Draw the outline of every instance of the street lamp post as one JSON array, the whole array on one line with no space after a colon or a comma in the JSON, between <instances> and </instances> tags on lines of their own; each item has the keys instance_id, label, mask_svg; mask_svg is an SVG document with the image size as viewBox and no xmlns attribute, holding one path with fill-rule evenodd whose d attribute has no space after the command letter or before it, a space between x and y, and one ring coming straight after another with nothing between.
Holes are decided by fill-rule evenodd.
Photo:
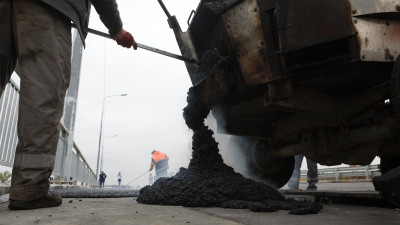
<instances>
[{"instance_id":1,"label":"street lamp post","mask_svg":"<svg viewBox=\"0 0 400 225\"><path fill-rule=\"evenodd\" d=\"M103 140L101 152L100 168L99 172L100 171L104 170L103 169L104 161L104 151L105 139L115 137L117 137L117 135L113 135L111 136L107 136L103 138ZM108 152L111 153L113 152Z\"/></svg>"},{"instance_id":2,"label":"street lamp post","mask_svg":"<svg viewBox=\"0 0 400 225\"><path fill-rule=\"evenodd\" d=\"M122 94L118 95L114 95L106 96L103 98L102 109L101 120L100 129L99 142L98 153L97 160L96 173L96 177L98 177L99 173L100 159L102 146L103 138L102 134L103 132L103 123L104 115L105 101L107 98L114 97L127 96L127 94Z\"/></svg>"}]
</instances>

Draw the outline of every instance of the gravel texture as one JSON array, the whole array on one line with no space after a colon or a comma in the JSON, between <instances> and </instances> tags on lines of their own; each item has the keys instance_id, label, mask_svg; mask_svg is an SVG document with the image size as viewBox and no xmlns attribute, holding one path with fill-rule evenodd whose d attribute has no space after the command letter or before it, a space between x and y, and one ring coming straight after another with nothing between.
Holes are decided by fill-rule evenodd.
<instances>
[{"instance_id":1,"label":"gravel texture","mask_svg":"<svg viewBox=\"0 0 400 225\"><path fill-rule=\"evenodd\" d=\"M51 190L59 194L64 198L112 198L133 197L137 197L138 195L138 191L136 190L131 189L109 188L92 188L70 187L52 187Z\"/></svg>"}]
</instances>

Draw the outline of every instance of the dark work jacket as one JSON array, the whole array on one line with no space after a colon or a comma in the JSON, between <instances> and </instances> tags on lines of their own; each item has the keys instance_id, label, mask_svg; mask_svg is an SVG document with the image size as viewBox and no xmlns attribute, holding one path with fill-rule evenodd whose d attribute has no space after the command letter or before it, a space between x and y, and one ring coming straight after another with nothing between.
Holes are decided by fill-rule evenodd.
<instances>
[{"instance_id":1,"label":"dark work jacket","mask_svg":"<svg viewBox=\"0 0 400 225\"><path fill-rule=\"evenodd\" d=\"M102 22L108 29L111 36L114 36L122 27L122 23L119 12L118 7L116 0L52 0L39 0L45 3L57 10L63 14L67 17L76 25L83 43L88 33L88 23L90 6L90 2L91 2L99 15Z\"/></svg>"},{"instance_id":2,"label":"dark work jacket","mask_svg":"<svg viewBox=\"0 0 400 225\"><path fill-rule=\"evenodd\" d=\"M99 181L105 181L106 177L107 177L105 173L101 173L99 176Z\"/></svg>"}]
</instances>

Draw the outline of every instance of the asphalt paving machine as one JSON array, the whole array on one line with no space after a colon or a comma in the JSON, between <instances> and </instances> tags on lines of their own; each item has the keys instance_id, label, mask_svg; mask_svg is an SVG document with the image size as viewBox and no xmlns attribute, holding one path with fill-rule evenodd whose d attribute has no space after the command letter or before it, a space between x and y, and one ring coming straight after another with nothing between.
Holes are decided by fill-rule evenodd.
<instances>
[{"instance_id":1,"label":"asphalt paving machine","mask_svg":"<svg viewBox=\"0 0 400 225\"><path fill-rule=\"evenodd\" d=\"M196 63L186 61L186 66L197 95L212 111L217 120L218 132L232 135L231 142L241 138L243 151L249 156L248 167L255 175L280 187L286 184L293 171L294 155L301 154L323 165L337 165L342 164L369 165L377 155L381 158L381 169L383 174L400 165L400 0L304 0L300 1L282 0L202 0L189 17L187 31L183 32L175 16L171 16L162 1L158 0L168 17L169 26L173 31L183 56L194 59Z\"/></svg>"}]
</instances>

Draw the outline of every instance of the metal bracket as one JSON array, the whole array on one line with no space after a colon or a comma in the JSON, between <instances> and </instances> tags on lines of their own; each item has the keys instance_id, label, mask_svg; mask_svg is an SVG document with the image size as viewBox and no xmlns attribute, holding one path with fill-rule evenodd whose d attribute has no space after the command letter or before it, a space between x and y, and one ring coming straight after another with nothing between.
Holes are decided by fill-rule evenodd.
<instances>
[{"instance_id":1,"label":"metal bracket","mask_svg":"<svg viewBox=\"0 0 400 225\"><path fill-rule=\"evenodd\" d=\"M190 24L190 20L191 22L192 16L197 12L194 10L192 10L187 21L187 25L189 26Z\"/></svg>"}]
</instances>

